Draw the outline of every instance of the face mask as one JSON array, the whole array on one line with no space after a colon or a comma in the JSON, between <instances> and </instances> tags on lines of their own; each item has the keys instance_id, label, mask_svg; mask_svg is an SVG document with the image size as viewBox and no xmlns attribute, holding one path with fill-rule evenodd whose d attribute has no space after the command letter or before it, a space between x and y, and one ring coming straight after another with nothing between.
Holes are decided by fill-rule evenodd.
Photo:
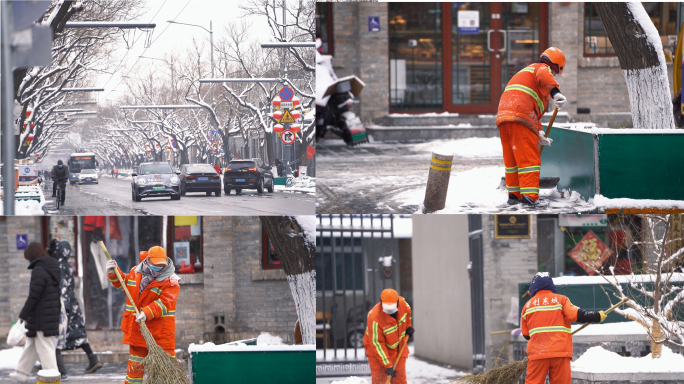
<instances>
[{"instance_id":1,"label":"face mask","mask_svg":"<svg viewBox=\"0 0 684 384\"><path fill-rule=\"evenodd\" d=\"M392 314L396 313L398 310L399 309L395 309L393 310L383 310L383 312L384 312L391 315Z\"/></svg>"},{"instance_id":2,"label":"face mask","mask_svg":"<svg viewBox=\"0 0 684 384\"><path fill-rule=\"evenodd\" d=\"M64 166L62 165L58 165L58 169L59 167L60 169Z\"/></svg>"},{"instance_id":3,"label":"face mask","mask_svg":"<svg viewBox=\"0 0 684 384\"><path fill-rule=\"evenodd\" d=\"M165 267L158 267L152 264L149 264L150 269L156 272L162 271L161 270Z\"/></svg>"}]
</instances>

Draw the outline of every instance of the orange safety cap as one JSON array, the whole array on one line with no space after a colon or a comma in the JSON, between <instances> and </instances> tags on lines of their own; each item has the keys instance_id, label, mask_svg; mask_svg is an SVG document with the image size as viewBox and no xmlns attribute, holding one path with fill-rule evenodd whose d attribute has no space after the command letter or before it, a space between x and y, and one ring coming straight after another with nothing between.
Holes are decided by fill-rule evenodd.
<instances>
[{"instance_id":1,"label":"orange safety cap","mask_svg":"<svg viewBox=\"0 0 684 384\"><path fill-rule=\"evenodd\" d=\"M149 249L148 253L150 260L151 264L156 264L160 263L167 264L167 256L166 252L163 247L157 246L153 246L153 247Z\"/></svg>"},{"instance_id":2,"label":"orange safety cap","mask_svg":"<svg viewBox=\"0 0 684 384\"><path fill-rule=\"evenodd\" d=\"M398 292L393 289L386 289L382 291L381 296L381 302L387 304L396 304L398 300Z\"/></svg>"},{"instance_id":3,"label":"orange safety cap","mask_svg":"<svg viewBox=\"0 0 684 384\"><path fill-rule=\"evenodd\" d=\"M148 252L146 251L140 251L139 254L139 258L140 262L143 262L148 256Z\"/></svg>"},{"instance_id":4,"label":"orange safety cap","mask_svg":"<svg viewBox=\"0 0 684 384\"><path fill-rule=\"evenodd\" d=\"M558 74L562 74L565 64L566 60L564 55L561 50L555 47L550 47L543 52L540 57L540 61L544 62L547 61L549 62L552 69Z\"/></svg>"}]
</instances>

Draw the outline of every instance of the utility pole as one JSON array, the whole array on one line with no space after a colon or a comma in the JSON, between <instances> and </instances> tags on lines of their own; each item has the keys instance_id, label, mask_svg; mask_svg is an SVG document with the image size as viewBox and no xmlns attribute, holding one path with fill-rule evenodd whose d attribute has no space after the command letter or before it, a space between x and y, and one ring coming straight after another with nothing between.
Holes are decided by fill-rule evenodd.
<instances>
[{"instance_id":1,"label":"utility pole","mask_svg":"<svg viewBox=\"0 0 684 384\"><path fill-rule=\"evenodd\" d=\"M3 184L3 215L14 215L14 145L15 141L13 129L13 102L14 98L13 85L12 65L11 32L11 2L5 1L0 1L1 52L0 57L1 62L2 88L2 154L3 166L2 170Z\"/></svg>"}]
</instances>

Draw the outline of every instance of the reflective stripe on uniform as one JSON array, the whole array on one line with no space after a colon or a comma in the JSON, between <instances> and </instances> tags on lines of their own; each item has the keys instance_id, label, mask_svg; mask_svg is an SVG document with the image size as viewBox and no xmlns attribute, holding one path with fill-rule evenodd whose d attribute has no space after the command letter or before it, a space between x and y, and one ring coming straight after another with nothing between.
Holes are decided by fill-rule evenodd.
<instances>
[{"instance_id":1,"label":"reflective stripe on uniform","mask_svg":"<svg viewBox=\"0 0 684 384\"><path fill-rule=\"evenodd\" d=\"M136 286L136 282L133 280L134 281L129 280L125 283L129 286L133 286L134 287Z\"/></svg>"},{"instance_id":2,"label":"reflective stripe on uniform","mask_svg":"<svg viewBox=\"0 0 684 384\"><path fill-rule=\"evenodd\" d=\"M526 194L531 194L533 193L538 194L539 192L539 188L533 187L527 187L525 188L521 188L520 191L521 193Z\"/></svg>"},{"instance_id":3,"label":"reflective stripe on uniform","mask_svg":"<svg viewBox=\"0 0 684 384\"><path fill-rule=\"evenodd\" d=\"M158 294L159 295L161 295L162 291L160 289L155 287L156 288L151 288L150 290Z\"/></svg>"},{"instance_id":4,"label":"reflective stripe on uniform","mask_svg":"<svg viewBox=\"0 0 684 384\"><path fill-rule=\"evenodd\" d=\"M400 341L398 341L394 344L390 345L391 344L386 344L386 346L390 349L395 349L398 345Z\"/></svg>"},{"instance_id":5,"label":"reflective stripe on uniform","mask_svg":"<svg viewBox=\"0 0 684 384\"><path fill-rule=\"evenodd\" d=\"M396 325L387 329L383 330L383 333L387 335L388 334L390 334L398 330L398 325Z\"/></svg>"},{"instance_id":6,"label":"reflective stripe on uniform","mask_svg":"<svg viewBox=\"0 0 684 384\"><path fill-rule=\"evenodd\" d=\"M127 303L126 307L126 311L128 311L135 312L134 307L132 305L128 305Z\"/></svg>"},{"instance_id":7,"label":"reflective stripe on uniform","mask_svg":"<svg viewBox=\"0 0 684 384\"><path fill-rule=\"evenodd\" d=\"M159 298L152 303L156 303L160 308L162 312L162 317L166 316L170 313L169 312L165 306ZM174 312L175 314L175 311Z\"/></svg>"},{"instance_id":8,"label":"reflective stripe on uniform","mask_svg":"<svg viewBox=\"0 0 684 384\"><path fill-rule=\"evenodd\" d=\"M529 166L531 167L527 167L519 168L521 169L517 172L520 174L535 172L540 172L540 166Z\"/></svg>"},{"instance_id":9,"label":"reflective stripe on uniform","mask_svg":"<svg viewBox=\"0 0 684 384\"><path fill-rule=\"evenodd\" d=\"M534 73L535 71L534 67L527 67L523 68L520 72L519 70L519 74L521 72L527 72Z\"/></svg>"},{"instance_id":10,"label":"reflective stripe on uniform","mask_svg":"<svg viewBox=\"0 0 684 384\"><path fill-rule=\"evenodd\" d=\"M530 336L531 336L537 333L558 332L568 333L572 333L572 329L562 326L550 326L546 327L540 327L534 328L529 331Z\"/></svg>"},{"instance_id":11,"label":"reflective stripe on uniform","mask_svg":"<svg viewBox=\"0 0 684 384\"><path fill-rule=\"evenodd\" d=\"M539 311L545 311L562 310L562 305L560 304L556 304L558 305L544 306L535 307L526 310L524 315L521 317L525 318L528 314Z\"/></svg>"},{"instance_id":12,"label":"reflective stripe on uniform","mask_svg":"<svg viewBox=\"0 0 684 384\"><path fill-rule=\"evenodd\" d=\"M125 382L128 383L135 384L142 383L143 378L132 378L127 375L126 374Z\"/></svg>"},{"instance_id":13,"label":"reflective stripe on uniform","mask_svg":"<svg viewBox=\"0 0 684 384\"><path fill-rule=\"evenodd\" d=\"M139 363L143 361L144 357L137 356L133 355L129 355L129 359L127 360Z\"/></svg>"},{"instance_id":14,"label":"reflective stripe on uniform","mask_svg":"<svg viewBox=\"0 0 684 384\"><path fill-rule=\"evenodd\" d=\"M506 185L507 191L512 193L513 192L520 192L520 187L518 186L510 186Z\"/></svg>"},{"instance_id":15,"label":"reflective stripe on uniform","mask_svg":"<svg viewBox=\"0 0 684 384\"><path fill-rule=\"evenodd\" d=\"M506 167L505 169L505 173L514 173L518 172L518 168L517 166L515 167L509 167L511 168Z\"/></svg>"},{"instance_id":16,"label":"reflective stripe on uniform","mask_svg":"<svg viewBox=\"0 0 684 384\"><path fill-rule=\"evenodd\" d=\"M380 356L384 366L390 364L389 360L385 354L378 341L378 326L377 322L373 322L373 334L372 341L376 349L376 350Z\"/></svg>"},{"instance_id":17,"label":"reflective stripe on uniform","mask_svg":"<svg viewBox=\"0 0 684 384\"><path fill-rule=\"evenodd\" d=\"M528 94L532 97L534 98L538 105L540 113L544 112L543 102L542 101L534 90L530 88L520 84L514 84L506 87L504 92L516 90L521 91Z\"/></svg>"},{"instance_id":18,"label":"reflective stripe on uniform","mask_svg":"<svg viewBox=\"0 0 684 384\"><path fill-rule=\"evenodd\" d=\"M407 313L405 313L400 320L398 324L400 324L404 322L405 320L406 322Z\"/></svg>"}]
</instances>

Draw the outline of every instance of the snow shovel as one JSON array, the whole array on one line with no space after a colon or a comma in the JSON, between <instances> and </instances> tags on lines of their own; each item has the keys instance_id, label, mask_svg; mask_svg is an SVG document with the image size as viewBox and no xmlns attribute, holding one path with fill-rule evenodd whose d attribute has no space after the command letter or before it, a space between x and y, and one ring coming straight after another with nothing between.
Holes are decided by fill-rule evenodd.
<instances>
[{"instance_id":1,"label":"snow shovel","mask_svg":"<svg viewBox=\"0 0 684 384\"><path fill-rule=\"evenodd\" d=\"M393 369L396 369L398 362L401 357L403 353L403 351L406 346L407 345L409 336L408 335L404 338L406 338L406 341L401 348L393 366ZM389 384L393 376L389 375L386 381L386 384Z\"/></svg>"},{"instance_id":2,"label":"snow shovel","mask_svg":"<svg viewBox=\"0 0 684 384\"><path fill-rule=\"evenodd\" d=\"M539 189L554 189L557 185L560 180L560 177L540 177L539 184ZM548 137L552 126L558 112L558 108L556 107L545 132L545 137L549 138ZM502 177L499 188L505 190L506 188L505 177ZM542 151L543 153L544 146L540 146L539 152L541 157Z\"/></svg>"},{"instance_id":3,"label":"snow shovel","mask_svg":"<svg viewBox=\"0 0 684 384\"><path fill-rule=\"evenodd\" d=\"M493 368L487 372L465 376L459 379L457 381L479 384L517 384L520 378L526 371L528 360L527 356L521 361L517 361L506 365ZM613 310L629 301L629 298L625 298L603 312L607 314L613 311ZM571 333L574 335L592 323L586 323Z\"/></svg>"}]
</instances>

